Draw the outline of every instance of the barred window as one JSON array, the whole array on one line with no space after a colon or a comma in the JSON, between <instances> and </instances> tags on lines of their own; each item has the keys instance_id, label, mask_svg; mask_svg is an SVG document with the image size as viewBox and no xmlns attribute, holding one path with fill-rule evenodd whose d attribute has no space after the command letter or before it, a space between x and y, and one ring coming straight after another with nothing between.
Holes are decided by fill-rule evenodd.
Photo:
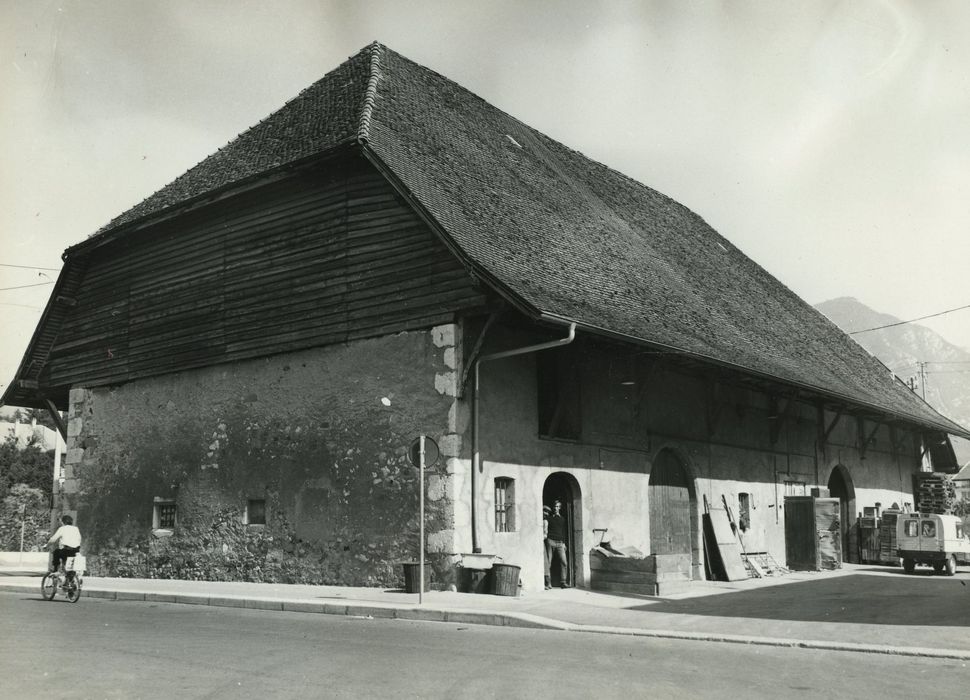
<instances>
[{"instance_id":1,"label":"barred window","mask_svg":"<svg viewBox=\"0 0 970 700\"><path fill-rule=\"evenodd\" d=\"M169 531L174 529L177 524L177 506L174 500L160 498L156 497L153 506L153 513L152 524L153 530L164 530Z\"/></svg>"},{"instance_id":2,"label":"barred window","mask_svg":"<svg viewBox=\"0 0 970 700\"><path fill-rule=\"evenodd\" d=\"M248 499L245 517L245 523L251 525L266 525L266 519L265 499Z\"/></svg>"},{"instance_id":3,"label":"barred window","mask_svg":"<svg viewBox=\"0 0 970 700\"><path fill-rule=\"evenodd\" d=\"M502 477L495 479L495 528L496 532L515 532L514 506L514 479Z\"/></svg>"},{"instance_id":4,"label":"barred window","mask_svg":"<svg viewBox=\"0 0 970 700\"><path fill-rule=\"evenodd\" d=\"M176 520L176 510L177 506L174 504L167 504L159 506L159 527L164 528L174 528Z\"/></svg>"}]
</instances>

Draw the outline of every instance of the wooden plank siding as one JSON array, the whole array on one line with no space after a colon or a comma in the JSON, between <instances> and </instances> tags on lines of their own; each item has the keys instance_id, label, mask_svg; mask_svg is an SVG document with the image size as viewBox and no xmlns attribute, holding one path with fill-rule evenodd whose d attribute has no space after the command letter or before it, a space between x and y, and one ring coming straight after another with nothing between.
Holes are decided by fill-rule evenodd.
<instances>
[{"instance_id":1,"label":"wooden plank siding","mask_svg":"<svg viewBox=\"0 0 970 700\"><path fill-rule=\"evenodd\" d=\"M449 322L462 310L483 305L483 292L449 250L396 195L389 184L365 162L357 159L307 172L237 196L127 236L90 251L77 305L71 310L52 349L45 379L52 386L112 384L152 375L341 342Z\"/></svg>"}]
</instances>

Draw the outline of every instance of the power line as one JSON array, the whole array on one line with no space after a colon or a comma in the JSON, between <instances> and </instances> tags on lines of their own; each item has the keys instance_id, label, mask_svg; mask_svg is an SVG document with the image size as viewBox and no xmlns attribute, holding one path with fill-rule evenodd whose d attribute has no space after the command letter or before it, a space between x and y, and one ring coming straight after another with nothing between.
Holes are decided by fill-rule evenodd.
<instances>
[{"instance_id":1,"label":"power line","mask_svg":"<svg viewBox=\"0 0 970 700\"><path fill-rule=\"evenodd\" d=\"M38 283L33 284L17 286L4 288L0 288L0 291L6 291L26 288L49 285L55 283L52 281L48 282Z\"/></svg>"},{"instance_id":2,"label":"power line","mask_svg":"<svg viewBox=\"0 0 970 700\"><path fill-rule=\"evenodd\" d=\"M6 302L0 302L0 305L11 306L25 308L35 310L41 310L42 307L38 307L29 305L12 303Z\"/></svg>"},{"instance_id":3,"label":"power line","mask_svg":"<svg viewBox=\"0 0 970 700\"><path fill-rule=\"evenodd\" d=\"M970 305L967 305L939 312L910 320L893 323L871 328L848 333L848 335L852 335L907 324L957 311L970 308Z\"/></svg>"},{"instance_id":4,"label":"power line","mask_svg":"<svg viewBox=\"0 0 970 700\"><path fill-rule=\"evenodd\" d=\"M24 269L39 270L55 271L59 271L59 268L52 268L36 266L30 266L13 264L5 263L0 263L0 266Z\"/></svg>"}]
</instances>

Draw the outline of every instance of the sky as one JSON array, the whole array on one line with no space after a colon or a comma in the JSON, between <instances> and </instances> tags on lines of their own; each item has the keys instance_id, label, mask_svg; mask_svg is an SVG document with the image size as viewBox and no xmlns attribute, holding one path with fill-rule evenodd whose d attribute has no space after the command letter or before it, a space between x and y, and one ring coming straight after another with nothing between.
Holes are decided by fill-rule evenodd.
<instances>
[{"instance_id":1,"label":"sky","mask_svg":"<svg viewBox=\"0 0 970 700\"><path fill-rule=\"evenodd\" d=\"M375 39L456 82L543 133L683 203L811 305L845 295L904 320L970 305L970 8L970 2L925 0L626 1L586 0L330 0L163 0L0 0L0 345L0 392L11 381L49 296L65 248L81 241L255 124ZM970 349L970 308L921 321L954 343Z\"/></svg>"}]
</instances>

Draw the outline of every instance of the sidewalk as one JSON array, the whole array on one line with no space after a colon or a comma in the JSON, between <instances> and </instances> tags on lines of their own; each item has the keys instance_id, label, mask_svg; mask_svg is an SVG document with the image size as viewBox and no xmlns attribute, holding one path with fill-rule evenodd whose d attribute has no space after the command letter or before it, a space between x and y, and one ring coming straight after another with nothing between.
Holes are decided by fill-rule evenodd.
<instances>
[{"instance_id":1,"label":"sidewalk","mask_svg":"<svg viewBox=\"0 0 970 700\"><path fill-rule=\"evenodd\" d=\"M881 571L861 565L848 565L833 572L793 572L784 576L728 583L699 581L692 584L690 591L665 598L609 594L579 589L555 589L516 597L437 591L426 592L420 604L418 595L397 590L324 586L84 577L83 597L248 608L269 610L550 629L574 632L629 635L970 660L970 627L964 612L951 617L948 609L926 612L927 624L902 624L891 606L939 606L940 591L957 598L965 609L970 598L970 575L964 570L954 578L931 576L902 577L898 569ZM39 596L40 571L0 567L0 591ZM857 608L866 611L865 622L851 621L852 595L863 595Z\"/></svg>"}]
</instances>

